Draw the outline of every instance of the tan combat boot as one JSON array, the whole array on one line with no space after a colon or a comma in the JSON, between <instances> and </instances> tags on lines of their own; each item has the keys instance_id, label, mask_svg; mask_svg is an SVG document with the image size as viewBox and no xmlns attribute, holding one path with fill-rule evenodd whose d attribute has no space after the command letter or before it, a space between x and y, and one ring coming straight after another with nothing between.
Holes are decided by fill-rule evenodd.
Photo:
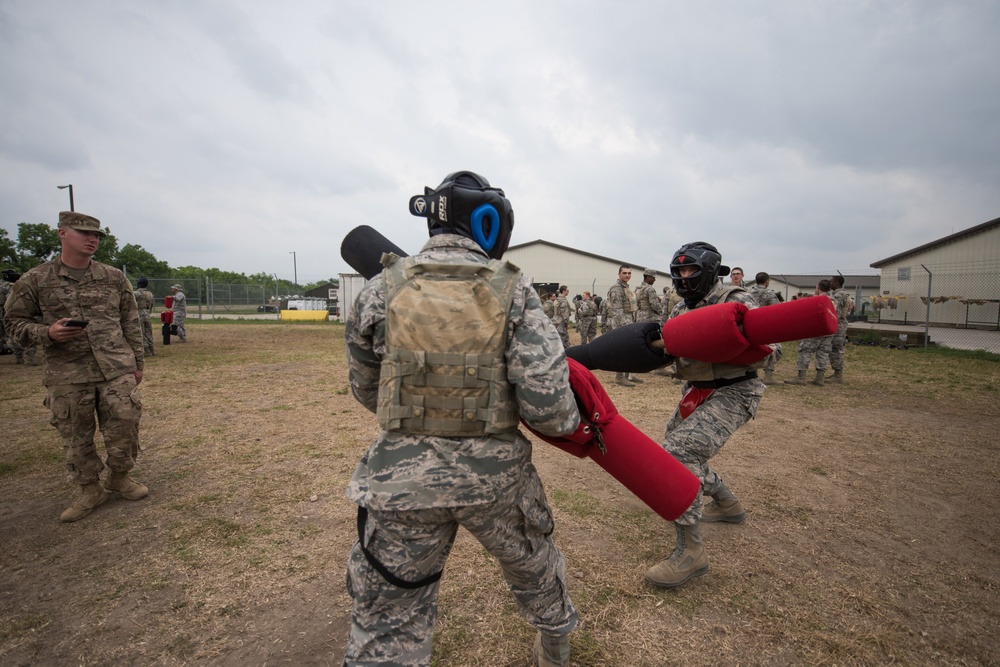
<instances>
[{"instance_id":1,"label":"tan combat boot","mask_svg":"<svg viewBox=\"0 0 1000 667\"><path fill-rule=\"evenodd\" d=\"M742 523L746 518L746 512L740 502L723 482L721 488L712 496L713 500L702 512L702 522L713 522Z\"/></svg>"},{"instance_id":2,"label":"tan combat boot","mask_svg":"<svg viewBox=\"0 0 1000 667\"><path fill-rule=\"evenodd\" d=\"M628 387L633 387L636 385L629 381L626 373L617 373L615 381L617 385Z\"/></svg>"},{"instance_id":3,"label":"tan combat boot","mask_svg":"<svg viewBox=\"0 0 1000 667\"><path fill-rule=\"evenodd\" d=\"M771 385L775 384L773 376L773 369L764 369L764 377L762 381L766 385Z\"/></svg>"},{"instance_id":4,"label":"tan combat boot","mask_svg":"<svg viewBox=\"0 0 1000 667\"><path fill-rule=\"evenodd\" d=\"M536 635L533 650L533 666L538 667L566 667L570 664L569 657L570 649L568 635L563 634L559 635L546 634L539 631Z\"/></svg>"},{"instance_id":5,"label":"tan combat boot","mask_svg":"<svg viewBox=\"0 0 1000 667\"><path fill-rule=\"evenodd\" d=\"M148 495L148 488L144 485L138 483L130 479L127 472L120 472L112 471L105 482L104 487L109 490L118 492L124 498L128 500L138 500L144 498Z\"/></svg>"},{"instance_id":6,"label":"tan combat boot","mask_svg":"<svg viewBox=\"0 0 1000 667\"><path fill-rule=\"evenodd\" d=\"M787 379L783 382L787 384L802 385L807 384L806 375L807 369L802 370L798 370L797 377L791 379Z\"/></svg>"},{"instance_id":7,"label":"tan combat boot","mask_svg":"<svg viewBox=\"0 0 1000 667\"><path fill-rule=\"evenodd\" d=\"M60 518L62 522L74 522L85 517L94 509L107 501L108 496L98 480L87 484L81 485L81 495L73 505L63 511Z\"/></svg>"},{"instance_id":8,"label":"tan combat boot","mask_svg":"<svg viewBox=\"0 0 1000 667\"><path fill-rule=\"evenodd\" d=\"M649 584L662 588L672 588L679 587L690 579L705 574L709 568L709 561L700 532L700 525L686 526L675 524L677 539L675 550L668 559L656 564L647 571L646 579Z\"/></svg>"},{"instance_id":9,"label":"tan combat boot","mask_svg":"<svg viewBox=\"0 0 1000 667\"><path fill-rule=\"evenodd\" d=\"M825 386L825 376L826 370L818 370L817 369L815 379L810 383L817 386Z\"/></svg>"},{"instance_id":10,"label":"tan combat boot","mask_svg":"<svg viewBox=\"0 0 1000 667\"><path fill-rule=\"evenodd\" d=\"M839 384L843 384L843 369L834 369L834 373L827 381L830 383Z\"/></svg>"},{"instance_id":11,"label":"tan combat boot","mask_svg":"<svg viewBox=\"0 0 1000 667\"><path fill-rule=\"evenodd\" d=\"M638 377L635 374L631 373L627 376L628 381L638 384L640 384L644 383L644 380Z\"/></svg>"}]
</instances>

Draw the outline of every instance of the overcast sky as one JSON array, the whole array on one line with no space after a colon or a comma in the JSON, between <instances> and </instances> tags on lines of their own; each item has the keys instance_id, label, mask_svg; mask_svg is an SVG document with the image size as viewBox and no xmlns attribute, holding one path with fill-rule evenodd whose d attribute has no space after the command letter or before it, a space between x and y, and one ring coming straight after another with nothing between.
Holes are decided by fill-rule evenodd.
<instances>
[{"instance_id":1,"label":"overcast sky","mask_svg":"<svg viewBox=\"0 0 1000 667\"><path fill-rule=\"evenodd\" d=\"M512 244L541 239L663 270L680 244L701 239L718 245L727 264L776 273L872 272L871 262L1000 216L1000 1L744 1L586 0L503 2L164 0L151 2L0 0L0 223L15 239L18 222L54 222L69 203L64 184L73 183L76 210L95 215L124 243L139 244L174 267L190 265L292 278L294 251L300 284L351 271L339 257L340 240L355 225L369 224L412 253L426 240L426 222L407 214L408 199L457 169L475 170L506 191L517 215Z\"/></svg>"}]
</instances>

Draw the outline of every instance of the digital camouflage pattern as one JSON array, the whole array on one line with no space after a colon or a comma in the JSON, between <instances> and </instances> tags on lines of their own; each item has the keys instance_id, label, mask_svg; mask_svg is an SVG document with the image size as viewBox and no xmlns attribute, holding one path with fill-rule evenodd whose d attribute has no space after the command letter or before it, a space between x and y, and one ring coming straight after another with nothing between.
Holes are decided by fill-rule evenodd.
<instances>
[{"instance_id":1,"label":"digital camouflage pattern","mask_svg":"<svg viewBox=\"0 0 1000 667\"><path fill-rule=\"evenodd\" d=\"M566 593L564 561L551 536L551 514L531 461L531 443L519 431L474 437L450 438L384 430L362 458L346 491L349 498L369 511L365 534L366 546L396 577L415 582L442 568L459 525L465 525L500 562L524 616L535 627L557 633L570 632L578 616ZM356 544L348 562L348 588L354 601L351 632L344 664L428 665L438 591L437 583L410 589L393 586L376 572ZM507 381L512 385L521 418L534 429L552 436L574 432L580 418L568 380L568 369L561 343L528 279L519 275L504 326ZM386 290L382 274L370 280L360 292L345 327L350 383L355 398L368 409L376 413L382 360L386 353ZM432 237L416 257L431 264L456 260L486 266L488 259L476 243L460 236L443 234ZM441 335L463 336L458 327Z\"/></svg>"},{"instance_id":2,"label":"digital camouflage pattern","mask_svg":"<svg viewBox=\"0 0 1000 667\"><path fill-rule=\"evenodd\" d=\"M814 355L815 355L815 370L824 371L829 367L832 353L835 335L800 340L796 364L796 371L802 371L807 370ZM828 298L833 301L836 309L836 303L830 293L824 293L811 298ZM846 331L846 319L845 321L845 333ZM838 322L838 333L840 327ZM841 358L841 368L843 367Z\"/></svg>"},{"instance_id":3,"label":"digital camouflage pattern","mask_svg":"<svg viewBox=\"0 0 1000 667\"><path fill-rule=\"evenodd\" d=\"M564 294L560 294L556 297L554 309L554 315L552 319L564 348L568 348L570 345L568 329L570 321L571 311L569 303Z\"/></svg>"},{"instance_id":4,"label":"digital camouflage pattern","mask_svg":"<svg viewBox=\"0 0 1000 667\"><path fill-rule=\"evenodd\" d=\"M635 289L635 294L637 302L637 309L635 317L635 322L657 322L662 318L663 307L657 291L654 285L643 282Z\"/></svg>"},{"instance_id":5,"label":"digital camouflage pattern","mask_svg":"<svg viewBox=\"0 0 1000 667\"><path fill-rule=\"evenodd\" d=\"M577 327L581 337L581 344L587 344L596 338L597 320L597 307L592 298L585 301L581 299L577 304Z\"/></svg>"},{"instance_id":6,"label":"digital camouflage pattern","mask_svg":"<svg viewBox=\"0 0 1000 667\"><path fill-rule=\"evenodd\" d=\"M663 447L702 481L702 491L688 510L675 521L680 525L694 525L700 521L702 512L702 495L711 495L719 490L722 479L709 465L709 460L717 454L736 430L756 415L765 387L761 380L754 378L715 389L686 419L682 419L678 407L667 424ZM703 381L738 378L761 367L771 358L780 356L780 345L773 343L771 355L752 365L713 364L689 359L678 359L675 363L675 376L690 381ZM723 284L721 278L709 293L695 305L695 309L719 303L740 302L752 310L758 307L752 296L742 288ZM669 316L677 317L690 309L680 300ZM686 382L681 390L686 393L692 386Z\"/></svg>"},{"instance_id":7,"label":"digital camouflage pattern","mask_svg":"<svg viewBox=\"0 0 1000 667\"><path fill-rule=\"evenodd\" d=\"M749 292L759 306L765 306L774 305L781 302L776 293L772 290L762 285L756 283L749 288Z\"/></svg>"},{"instance_id":8,"label":"digital camouflage pattern","mask_svg":"<svg viewBox=\"0 0 1000 667\"><path fill-rule=\"evenodd\" d=\"M48 386L102 382L143 369L143 350L136 303L129 282L118 269L93 261L78 283L57 257L21 275L6 303L4 318L9 335L23 346L40 345L45 350L44 384ZM83 334L65 343L54 343L48 336L48 326L63 318L85 319L89 323Z\"/></svg>"},{"instance_id":9,"label":"digital camouflage pattern","mask_svg":"<svg viewBox=\"0 0 1000 667\"><path fill-rule=\"evenodd\" d=\"M630 287L620 279L616 279L616 284L610 288L606 299L602 306L607 308L607 319L602 330L606 332L634 322L636 312L638 307L636 298Z\"/></svg>"},{"instance_id":10,"label":"digital camouflage pattern","mask_svg":"<svg viewBox=\"0 0 1000 667\"><path fill-rule=\"evenodd\" d=\"M155 355L155 351L153 333L151 319L151 312L154 302L154 296L152 292L146 288L137 288L134 292L139 314L140 324L142 332L144 352L151 355Z\"/></svg>"},{"instance_id":11,"label":"digital camouflage pattern","mask_svg":"<svg viewBox=\"0 0 1000 667\"><path fill-rule=\"evenodd\" d=\"M845 361L845 351L847 338L846 334L848 326L847 317L855 310L855 304L848 291L841 287L832 291L831 296L834 301L838 318L838 329L831 342L830 363L833 370L843 370Z\"/></svg>"},{"instance_id":12,"label":"digital camouflage pattern","mask_svg":"<svg viewBox=\"0 0 1000 667\"><path fill-rule=\"evenodd\" d=\"M186 297L182 290L178 290L173 294L172 314L173 312L172 326L176 326L177 334L180 341L186 341Z\"/></svg>"}]
</instances>

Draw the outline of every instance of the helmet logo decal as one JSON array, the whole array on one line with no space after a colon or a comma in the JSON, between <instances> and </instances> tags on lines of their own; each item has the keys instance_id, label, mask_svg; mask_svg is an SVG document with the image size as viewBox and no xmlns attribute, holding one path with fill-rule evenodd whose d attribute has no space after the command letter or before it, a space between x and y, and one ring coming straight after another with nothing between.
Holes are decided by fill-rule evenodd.
<instances>
[{"instance_id":1,"label":"helmet logo decal","mask_svg":"<svg viewBox=\"0 0 1000 667\"><path fill-rule=\"evenodd\" d=\"M416 212L420 214L424 214L427 205L425 200L421 197L416 199L414 203L414 208Z\"/></svg>"},{"instance_id":2,"label":"helmet logo decal","mask_svg":"<svg viewBox=\"0 0 1000 667\"><path fill-rule=\"evenodd\" d=\"M439 198L439 204L438 209L439 219L443 222L448 222L447 211L447 196L441 195Z\"/></svg>"},{"instance_id":3,"label":"helmet logo decal","mask_svg":"<svg viewBox=\"0 0 1000 667\"><path fill-rule=\"evenodd\" d=\"M679 263L683 263L687 261L687 260L686 256L682 255L679 255L677 259Z\"/></svg>"}]
</instances>

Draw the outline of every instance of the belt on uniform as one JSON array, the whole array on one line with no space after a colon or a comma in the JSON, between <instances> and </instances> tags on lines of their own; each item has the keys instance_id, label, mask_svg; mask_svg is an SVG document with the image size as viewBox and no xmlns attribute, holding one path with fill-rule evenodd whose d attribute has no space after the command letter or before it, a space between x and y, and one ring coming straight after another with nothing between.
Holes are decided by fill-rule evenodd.
<instances>
[{"instance_id":1,"label":"belt on uniform","mask_svg":"<svg viewBox=\"0 0 1000 667\"><path fill-rule=\"evenodd\" d=\"M705 389L715 389L747 381L758 377L758 373L754 370L742 376L734 378L721 379L717 379L709 381L689 381L690 385L696 388Z\"/></svg>"}]
</instances>

